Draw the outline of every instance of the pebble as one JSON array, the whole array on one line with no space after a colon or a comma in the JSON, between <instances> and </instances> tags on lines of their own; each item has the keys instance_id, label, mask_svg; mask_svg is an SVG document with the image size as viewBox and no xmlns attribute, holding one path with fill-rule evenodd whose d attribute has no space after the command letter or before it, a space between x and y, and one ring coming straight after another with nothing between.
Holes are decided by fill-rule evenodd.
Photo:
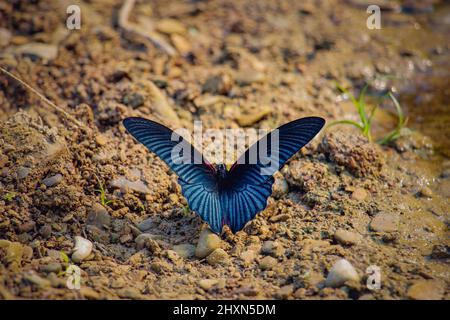
<instances>
[{"instance_id":1,"label":"pebble","mask_svg":"<svg viewBox=\"0 0 450 320\"><path fill-rule=\"evenodd\" d=\"M378 213L372 220L370 224L370 229L377 232L392 232L397 231L398 228L399 218L397 215L393 214L383 213Z\"/></svg>"},{"instance_id":2,"label":"pebble","mask_svg":"<svg viewBox=\"0 0 450 320\"><path fill-rule=\"evenodd\" d=\"M91 208L91 209L88 214L87 219L87 224L90 225L94 225L99 228L109 228L111 224L111 218L106 208L104 208L101 204L97 203L95 203Z\"/></svg>"},{"instance_id":3,"label":"pebble","mask_svg":"<svg viewBox=\"0 0 450 320\"><path fill-rule=\"evenodd\" d=\"M367 198L368 194L366 190L362 188L356 188L353 192L351 196L352 199L359 201L363 201Z\"/></svg>"},{"instance_id":4,"label":"pebble","mask_svg":"<svg viewBox=\"0 0 450 320\"><path fill-rule=\"evenodd\" d=\"M276 296L280 299L286 299L291 295L293 294L294 290L294 285L290 284L291 285L287 285L283 286L277 291Z\"/></svg>"},{"instance_id":5,"label":"pebble","mask_svg":"<svg viewBox=\"0 0 450 320\"><path fill-rule=\"evenodd\" d=\"M23 255L24 251L24 247L18 242L10 242L8 246L6 248L6 255L5 259L8 264L13 264L20 265Z\"/></svg>"},{"instance_id":6,"label":"pebble","mask_svg":"<svg viewBox=\"0 0 450 320\"><path fill-rule=\"evenodd\" d=\"M107 144L108 142L108 140L106 136L102 134L98 134L95 138L95 141L99 146L103 146Z\"/></svg>"},{"instance_id":7,"label":"pebble","mask_svg":"<svg viewBox=\"0 0 450 320\"><path fill-rule=\"evenodd\" d=\"M261 251L264 254L270 255L275 257L279 257L285 254L285 250L281 244L277 241L265 241L262 246Z\"/></svg>"},{"instance_id":8,"label":"pebble","mask_svg":"<svg viewBox=\"0 0 450 320\"><path fill-rule=\"evenodd\" d=\"M338 287L342 286L345 282L350 281L354 281L359 282L360 278L358 274L352 265L345 259L340 259L333 265L325 281L325 285L329 287Z\"/></svg>"},{"instance_id":9,"label":"pebble","mask_svg":"<svg viewBox=\"0 0 450 320\"><path fill-rule=\"evenodd\" d=\"M121 189L122 192L126 193L127 190L131 190L139 193L146 194L150 193L150 191L146 185L140 180L134 181L130 181L124 177L122 176L111 181L110 184L112 187Z\"/></svg>"},{"instance_id":10,"label":"pebble","mask_svg":"<svg viewBox=\"0 0 450 320\"><path fill-rule=\"evenodd\" d=\"M216 249L218 249L221 245L221 239L214 233L208 228L206 228L201 232L198 243L196 248L195 255L198 258L204 258L207 256Z\"/></svg>"},{"instance_id":11,"label":"pebble","mask_svg":"<svg viewBox=\"0 0 450 320\"><path fill-rule=\"evenodd\" d=\"M424 197L431 198L433 197L433 193L431 189L431 188L427 187L429 186L424 186L420 191L420 195Z\"/></svg>"},{"instance_id":12,"label":"pebble","mask_svg":"<svg viewBox=\"0 0 450 320\"><path fill-rule=\"evenodd\" d=\"M279 199L285 195L289 192L289 187L287 182L285 178L283 177L277 177L276 176L275 181L272 187L272 196L277 199Z\"/></svg>"},{"instance_id":13,"label":"pebble","mask_svg":"<svg viewBox=\"0 0 450 320\"><path fill-rule=\"evenodd\" d=\"M148 249L151 253L158 254L161 250L161 248L157 241L154 240L158 238L158 236L152 234L146 233L142 233L135 238L136 246L137 249L140 250L144 248L144 247Z\"/></svg>"},{"instance_id":14,"label":"pebble","mask_svg":"<svg viewBox=\"0 0 450 320\"><path fill-rule=\"evenodd\" d=\"M72 255L72 261L73 261L77 263L82 261L88 257L91 253L93 248L93 246L92 242L80 236L76 236L75 239L75 244L74 251Z\"/></svg>"},{"instance_id":15,"label":"pebble","mask_svg":"<svg viewBox=\"0 0 450 320\"><path fill-rule=\"evenodd\" d=\"M205 82L203 85L202 90L204 92L208 92L213 94L217 94L226 95L231 89L233 84L232 80L230 76L226 74L221 74L223 75L218 75L209 77Z\"/></svg>"},{"instance_id":16,"label":"pebble","mask_svg":"<svg viewBox=\"0 0 450 320\"><path fill-rule=\"evenodd\" d=\"M209 290L218 283L218 280L216 279L201 279L198 284L202 289L207 291Z\"/></svg>"},{"instance_id":17,"label":"pebble","mask_svg":"<svg viewBox=\"0 0 450 320\"><path fill-rule=\"evenodd\" d=\"M63 177L61 174L58 174L51 176L42 180L42 182L46 187L50 187L58 185L63 179Z\"/></svg>"},{"instance_id":18,"label":"pebble","mask_svg":"<svg viewBox=\"0 0 450 320\"><path fill-rule=\"evenodd\" d=\"M436 280L421 280L414 283L408 288L407 293L407 298L415 300L441 300L444 294L445 289L442 283Z\"/></svg>"},{"instance_id":19,"label":"pebble","mask_svg":"<svg viewBox=\"0 0 450 320\"><path fill-rule=\"evenodd\" d=\"M36 224L34 221L28 221L18 226L19 231L22 232L28 232L34 229L34 228Z\"/></svg>"},{"instance_id":20,"label":"pebble","mask_svg":"<svg viewBox=\"0 0 450 320\"><path fill-rule=\"evenodd\" d=\"M45 60L52 60L56 58L58 54L58 49L57 45L34 42L36 43L28 43L18 46L13 49L14 53L18 54L22 54L40 57Z\"/></svg>"},{"instance_id":21,"label":"pebble","mask_svg":"<svg viewBox=\"0 0 450 320\"><path fill-rule=\"evenodd\" d=\"M162 33L169 34L174 34L174 33L178 34L182 34L186 33L186 29L184 25L180 22L178 20L167 18L168 19L163 19L159 20L156 24L156 30Z\"/></svg>"},{"instance_id":22,"label":"pebble","mask_svg":"<svg viewBox=\"0 0 450 320\"><path fill-rule=\"evenodd\" d=\"M207 256L206 261L211 265L215 266L220 265L224 266L229 264L230 262L229 256L225 250L218 248L219 249L215 249L212 253Z\"/></svg>"},{"instance_id":23,"label":"pebble","mask_svg":"<svg viewBox=\"0 0 450 320\"><path fill-rule=\"evenodd\" d=\"M126 287L128 288L125 288L118 290L117 294L122 298L131 299L142 299L142 297L140 291L135 288L131 287Z\"/></svg>"},{"instance_id":24,"label":"pebble","mask_svg":"<svg viewBox=\"0 0 450 320\"><path fill-rule=\"evenodd\" d=\"M259 263L259 267L263 270L269 270L273 268L277 263L277 260L274 258L270 256L265 256L265 257L261 259Z\"/></svg>"},{"instance_id":25,"label":"pebble","mask_svg":"<svg viewBox=\"0 0 450 320\"><path fill-rule=\"evenodd\" d=\"M184 56L190 53L192 49L191 44L186 38L178 34L172 34L171 36L171 40L174 46L180 54Z\"/></svg>"},{"instance_id":26,"label":"pebble","mask_svg":"<svg viewBox=\"0 0 450 320\"><path fill-rule=\"evenodd\" d=\"M17 175L18 179L23 179L27 177L30 171L30 168L21 166L19 167L18 167L17 171Z\"/></svg>"},{"instance_id":27,"label":"pebble","mask_svg":"<svg viewBox=\"0 0 450 320\"><path fill-rule=\"evenodd\" d=\"M153 219L151 218L144 220L137 225L138 229L143 232L147 231L148 230L153 226Z\"/></svg>"},{"instance_id":28,"label":"pebble","mask_svg":"<svg viewBox=\"0 0 450 320\"><path fill-rule=\"evenodd\" d=\"M48 263L50 264L42 265L39 268L39 269L44 272L49 273L53 272L55 273L59 273L62 269L62 265L59 263Z\"/></svg>"},{"instance_id":29,"label":"pebble","mask_svg":"<svg viewBox=\"0 0 450 320\"><path fill-rule=\"evenodd\" d=\"M238 123L241 127L247 127L252 125L258 122L268 115L271 114L272 110L270 107L262 107L259 111L247 114L241 115L237 118L236 119Z\"/></svg>"},{"instance_id":30,"label":"pebble","mask_svg":"<svg viewBox=\"0 0 450 320\"><path fill-rule=\"evenodd\" d=\"M140 94L136 92L134 92L129 94L128 94L123 97L122 102L126 105L131 107L134 109L135 109L143 105L145 101L143 96Z\"/></svg>"},{"instance_id":31,"label":"pebble","mask_svg":"<svg viewBox=\"0 0 450 320\"><path fill-rule=\"evenodd\" d=\"M249 250L244 251L240 254L240 258L244 263L244 264L248 266L249 265L256 259L256 252L253 250L249 249Z\"/></svg>"},{"instance_id":32,"label":"pebble","mask_svg":"<svg viewBox=\"0 0 450 320\"><path fill-rule=\"evenodd\" d=\"M51 236L52 230L52 228L50 224L44 224L39 230L39 232L42 237L42 238L47 239Z\"/></svg>"},{"instance_id":33,"label":"pebble","mask_svg":"<svg viewBox=\"0 0 450 320\"><path fill-rule=\"evenodd\" d=\"M361 239L362 238L360 234L342 229L338 229L335 233L334 235L334 239L339 243L345 245L353 245L358 243Z\"/></svg>"},{"instance_id":34,"label":"pebble","mask_svg":"<svg viewBox=\"0 0 450 320\"><path fill-rule=\"evenodd\" d=\"M189 258L193 257L195 254L195 246L191 244L181 244L173 246L172 250L176 252L179 256L186 259Z\"/></svg>"}]
</instances>

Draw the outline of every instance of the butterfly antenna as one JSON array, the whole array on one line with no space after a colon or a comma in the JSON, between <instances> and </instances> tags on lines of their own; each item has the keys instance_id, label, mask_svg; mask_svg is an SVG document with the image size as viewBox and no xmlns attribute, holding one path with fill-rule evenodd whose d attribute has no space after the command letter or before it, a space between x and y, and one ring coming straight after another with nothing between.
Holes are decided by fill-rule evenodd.
<instances>
[{"instance_id":1,"label":"butterfly antenna","mask_svg":"<svg viewBox=\"0 0 450 320\"><path fill-rule=\"evenodd\" d=\"M48 105L59 113L63 115L66 119L71 121L77 125L79 127L87 131L87 127L76 119L76 118L71 115L51 101L38 91L15 75L7 70L0 66L0 71L1 71L8 76L17 81L22 85L33 93L46 103Z\"/></svg>"}]
</instances>

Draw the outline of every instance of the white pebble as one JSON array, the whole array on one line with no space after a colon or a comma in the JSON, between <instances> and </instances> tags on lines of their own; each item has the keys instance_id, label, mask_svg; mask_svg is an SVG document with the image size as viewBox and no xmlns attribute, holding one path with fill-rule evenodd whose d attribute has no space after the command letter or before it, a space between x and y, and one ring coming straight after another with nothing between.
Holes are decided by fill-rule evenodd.
<instances>
[{"instance_id":1,"label":"white pebble","mask_svg":"<svg viewBox=\"0 0 450 320\"><path fill-rule=\"evenodd\" d=\"M331 269L325 281L325 285L329 287L338 287L342 286L346 282L352 280L359 282L360 278L354 267L345 259L341 259L336 262Z\"/></svg>"},{"instance_id":2,"label":"white pebble","mask_svg":"<svg viewBox=\"0 0 450 320\"><path fill-rule=\"evenodd\" d=\"M93 247L93 246L92 242L82 237L76 235L75 240L75 246L74 251L72 255L72 261L76 262L80 262L85 259L91 254Z\"/></svg>"}]
</instances>

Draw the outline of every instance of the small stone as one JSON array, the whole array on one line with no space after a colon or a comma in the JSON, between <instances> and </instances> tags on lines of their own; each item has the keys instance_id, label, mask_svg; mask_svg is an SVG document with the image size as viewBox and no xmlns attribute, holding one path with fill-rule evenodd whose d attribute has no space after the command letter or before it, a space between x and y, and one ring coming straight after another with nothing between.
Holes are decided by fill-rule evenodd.
<instances>
[{"instance_id":1,"label":"small stone","mask_svg":"<svg viewBox=\"0 0 450 320\"><path fill-rule=\"evenodd\" d=\"M147 233L143 233L138 236L135 239L136 244L136 248L139 250L143 249L144 247L148 249L151 253L156 254L160 253L161 252L161 248L157 241L155 239L159 238L158 237L152 234Z\"/></svg>"},{"instance_id":2,"label":"small stone","mask_svg":"<svg viewBox=\"0 0 450 320\"><path fill-rule=\"evenodd\" d=\"M134 181L130 181L124 177L123 176L118 178L111 181L110 184L112 187L121 189L122 192L125 193L129 190L144 194L146 194L150 193L150 191L146 185L140 180Z\"/></svg>"},{"instance_id":3,"label":"small stone","mask_svg":"<svg viewBox=\"0 0 450 320\"><path fill-rule=\"evenodd\" d=\"M289 192L289 187L287 182L285 178L283 176L281 177L277 177L276 176L275 181L272 187L272 196L277 199L281 198Z\"/></svg>"},{"instance_id":4,"label":"small stone","mask_svg":"<svg viewBox=\"0 0 450 320\"><path fill-rule=\"evenodd\" d=\"M212 253L207 256L206 261L211 265L215 266L220 265L224 266L229 264L230 262L229 256L228 255L223 249L219 248L217 249L215 249Z\"/></svg>"},{"instance_id":5,"label":"small stone","mask_svg":"<svg viewBox=\"0 0 450 320\"><path fill-rule=\"evenodd\" d=\"M262 72L250 69L251 70L242 70L237 73L236 72L235 78L237 83L242 86L246 86L255 83L260 83L265 82L267 78L265 74Z\"/></svg>"},{"instance_id":6,"label":"small stone","mask_svg":"<svg viewBox=\"0 0 450 320\"><path fill-rule=\"evenodd\" d=\"M199 239L196 249L195 254L197 258L204 258L207 256L216 249L218 249L221 245L221 241L219 237L208 228L205 228L201 233Z\"/></svg>"},{"instance_id":7,"label":"small stone","mask_svg":"<svg viewBox=\"0 0 450 320\"><path fill-rule=\"evenodd\" d=\"M178 34L172 34L170 37L172 42L174 46L181 55L185 56L189 54L191 52L192 48L191 44L185 37Z\"/></svg>"},{"instance_id":8,"label":"small stone","mask_svg":"<svg viewBox=\"0 0 450 320\"><path fill-rule=\"evenodd\" d=\"M269 270L273 268L277 263L277 260L274 258L270 256L265 256L265 257L261 259L259 263L259 267L263 270Z\"/></svg>"},{"instance_id":9,"label":"small stone","mask_svg":"<svg viewBox=\"0 0 450 320\"><path fill-rule=\"evenodd\" d=\"M144 220L137 225L138 229L143 232L144 232L150 229L153 225L153 219L149 218L149 219Z\"/></svg>"},{"instance_id":10,"label":"small stone","mask_svg":"<svg viewBox=\"0 0 450 320\"><path fill-rule=\"evenodd\" d=\"M131 299L142 299L142 297L140 291L135 288L131 287L127 287L120 290L116 293L122 298Z\"/></svg>"},{"instance_id":11,"label":"small stone","mask_svg":"<svg viewBox=\"0 0 450 320\"><path fill-rule=\"evenodd\" d=\"M110 241L110 234L109 232L94 225L87 224L89 225L86 226L86 230L89 236L94 242L98 242L104 244L108 244Z\"/></svg>"},{"instance_id":12,"label":"small stone","mask_svg":"<svg viewBox=\"0 0 450 320\"><path fill-rule=\"evenodd\" d=\"M34 229L34 228L36 224L34 221L28 221L18 226L19 231L22 232L28 232Z\"/></svg>"},{"instance_id":13,"label":"small stone","mask_svg":"<svg viewBox=\"0 0 450 320\"><path fill-rule=\"evenodd\" d=\"M397 231L398 228L399 218L397 215L393 214L383 213L378 213L372 220L370 224L371 231L372 230L378 232L392 232Z\"/></svg>"},{"instance_id":14,"label":"small stone","mask_svg":"<svg viewBox=\"0 0 450 320\"><path fill-rule=\"evenodd\" d=\"M179 245L175 245L172 249L181 257L187 259L193 257L195 254L195 246L191 244L180 244Z\"/></svg>"},{"instance_id":15,"label":"small stone","mask_svg":"<svg viewBox=\"0 0 450 320\"><path fill-rule=\"evenodd\" d=\"M42 182L46 187L50 187L55 186L61 182L63 180L63 176L61 174L57 174L52 176L51 176L42 180Z\"/></svg>"},{"instance_id":16,"label":"small stone","mask_svg":"<svg viewBox=\"0 0 450 320\"><path fill-rule=\"evenodd\" d=\"M343 285L348 281L354 281L359 282L360 278L358 274L352 265L348 261L344 259L340 259L333 265L325 281L325 285L329 287L339 287Z\"/></svg>"},{"instance_id":17,"label":"small stone","mask_svg":"<svg viewBox=\"0 0 450 320\"><path fill-rule=\"evenodd\" d=\"M31 42L19 46L13 49L15 53L20 54L39 57L45 60L52 60L56 58L58 54L58 47L55 45L36 42Z\"/></svg>"},{"instance_id":18,"label":"small stone","mask_svg":"<svg viewBox=\"0 0 450 320\"><path fill-rule=\"evenodd\" d=\"M128 94L123 97L122 102L126 105L131 107L134 109L135 109L143 105L145 101L144 102L144 98L141 94L134 92L129 94Z\"/></svg>"},{"instance_id":19,"label":"small stone","mask_svg":"<svg viewBox=\"0 0 450 320\"><path fill-rule=\"evenodd\" d=\"M431 188L427 187L429 186L424 186L420 191L420 195L424 197L431 198L433 197L433 193L431 189Z\"/></svg>"},{"instance_id":20,"label":"small stone","mask_svg":"<svg viewBox=\"0 0 450 320\"><path fill-rule=\"evenodd\" d=\"M261 251L264 254L271 255L275 257L279 257L285 254L285 250L281 244L279 242L275 241L265 241L262 246Z\"/></svg>"},{"instance_id":21,"label":"small stone","mask_svg":"<svg viewBox=\"0 0 450 320\"><path fill-rule=\"evenodd\" d=\"M99 146L103 146L107 144L108 142L108 140L106 136L102 134L98 134L95 138L95 141Z\"/></svg>"},{"instance_id":22,"label":"small stone","mask_svg":"<svg viewBox=\"0 0 450 320\"><path fill-rule=\"evenodd\" d=\"M366 190L362 188L356 188L353 192L351 196L352 199L359 201L363 201L367 198L368 194Z\"/></svg>"},{"instance_id":23,"label":"small stone","mask_svg":"<svg viewBox=\"0 0 450 320\"><path fill-rule=\"evenodd\" d=\"M62 265L59 263L48 263L50 264L43 265L38 268L43 272L50 273L52 272L57 273L59 273L62 269Z\"/></svg>"},{"instance_id":24,"label":"small stone","mask_svg":"<svg viewBox=\"0 0 450 320\"><path fill-rule=\"evenodd\" d=\"M177 33L178 34L182 34L186 33L186 29L184 25L179 21L174 19L166 18L168 19L163 19L159 20L156 24L156 30L162 33L169 34Z\"/></svg>"},{"instance_id":25,"label":"small stone","mask_svg":"<svg viewBox=\"0 0 450 320\"><path fill-rule=\"evenodd\" d=\"M436 280L420 280L411 285L407 291L407 296L409 299L420 300L441 300L444 294L445 290L444 284Z\"/></svg>"},{"instance_id":26,"label":"small stone","mask_svg":"<svg viewBox=\"0 0 450 320\"><path fill-rule=\"evenodd\" d=\"M30 171L30 168L21 166L19 167L18 167L17 171L17 175L18 179L23 179L27 177Z\"/></svg>"},{"instance_id":27,"label":"small stone","mask_svg":"<svg viewBox=\"0 0 450 320\"><path fill-rule=\"evenodd\" d=\"M258 122L270 114L271 114L272 110L271 108L267 107L262 107L259 111L247 114L240 115L236 120L241 127L247 127L252 125Z\"/></svg>"},{"instance_id":28,"label":"small stone","mask_svg":"<svg viewBox=\"0 0 450 320\"><path fill-rule=\"evenodd\" d=\"M203 85L202 91L204 92L208 92L213 94L217 94L226 95L231 89L233 84L232 80L230 76L226 74L221 74L223 75L219 75L213 76L207 79Z\"/></svg>"},{"instance_id":29,"label":"small stone","mask_svg":"<svg viewBox=\"0 0 450 320\"><path fill-rule=\"evenodd\" d=\"M201 279L198 284L204 290L209 291L214 286L218 283L218 280L214 279Z\"/></svg>"},{"instance_id":30,"label":"small stone","mask_svg":"<svg viewBox=\"0 0 450 320\"><path fill-rule=\"evenodd\" d=\"M76 236L75 239L75 244L74 251L72 255L72 261L73 261L77 263L82 261L88 257L91 253L93 248L93 246L92 242L80 236Z\"/></svg>"},{"instance_id":31,"label":"small stone","mask_svg":"<svg viewBox=\"0 0 450 320\"><path fill-rule=\"evenodd\" d=\"M50 224L44 224L39 230L39 232L42 237L42 238L47 239L51 236L52 230L52 228Z\"/></svg>"},{"instance_id":32,"label":"small stone","mask_svg":"<svg viewBox=\"0 0 450 320\"><path fill-rule=\"evenodd\" d=\"M345 245L352 245L356 244L360 241L362 237L358 234L353 232L342 229L338 229L335 233L334 235L334 239L339 243Z\"/></svg>"},{"instance_id":33,"label":"small stone","mask_svg":"<svg viewBox=\"0 0 450 320\"><path fill-rule=\"evenodd\" d=\"M282 287L277 291L276 296L280 299L286 299L293 294L294 290L294 285L290 284L291 285L286 285Z\"/></svg>"},{"instance_id":34,"label":"small stone","mask_svg":"<svg viewBox=\"0 0 450 320\"><path fill-rule=\"evenodd\" d=\"M6 255L5 259L8 264L12 264L15 263L16 265L20 265L23 256L24 248L20 243L16 242L11 242L6 248Z\"/></svg>"},{"instance_id":35,"label":"small stone","mask_svg":"<svg viewBox=\"0 0 450 320\"><path fill-rule=\"evenodd\" d=\"M249 249L249 250L244 251L240 254L240 258L244 263L244 264L248 266L249 265L256 259L256 252L253 250Z\"/></svg>"},{"instance_id":36,"label":"small stone","mask_svg":"<svg viewBox=\"0 0 450 320\"><path fill-rule=\"evenodd\" d=\"M97 203L95 203L91 208L91 209L87 217L87 224L90 225L94 225L99 228L109 228L111 223L111 218L106 208L104 208L101 204Z\"/></svg>"}]
</instances>

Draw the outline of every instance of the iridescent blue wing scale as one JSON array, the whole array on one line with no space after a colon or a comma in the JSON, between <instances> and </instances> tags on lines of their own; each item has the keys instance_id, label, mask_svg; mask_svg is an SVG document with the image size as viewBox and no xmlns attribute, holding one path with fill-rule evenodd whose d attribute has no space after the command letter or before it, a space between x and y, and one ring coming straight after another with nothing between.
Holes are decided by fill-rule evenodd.
<instances>
[{"instance_id":1,"label":"iridescent blue wing scale","mask_svg":"<svg viewBox=\"0 0 450 320\"><path fill-rule=\"evenodd\" d=\"M219 199L219 191L214 167L206 161L198 151L182 137L170 129L156 122L147 119L136 117L133 117L124 119L123 123L128 132L141 143L163 160L179 178L178 180L189 206L193 211L197 212L204 221L208 222L214 232L221 233L223 219L221 207ZM179 152L174 156L173 152L174 148L178 148ZM193 163L193 159L200 159L197 163Z\"/></svg>"},{"instance_id":2,"label":"iridescent blue wing scale","mask_svg":"<svg viewBox=\"0 0 450 320\"><path fill-rule=\"evenodd\" d=\"M273 174L278 170L296 153L305 145L315 137L325 124L325 120L319 117L307 117L292 121L271 132L251 146L238 160L231 168L226 182L224 188L226 191L222 197L222 207L227 209L225 220L233 232L241 230L249 220L253 219L258 212L262 211L266 207L268 198L272 191L271 189L274 181ZM255 163L249 164L252 154L257 155ZM271 138L277 136L277 145L274 144ZM278 152L273 152L272 146L277 147ZM261 154L266 157L260 157ZM265 149L260 152L261 148Z\"/></svg>"}]
</instances>

